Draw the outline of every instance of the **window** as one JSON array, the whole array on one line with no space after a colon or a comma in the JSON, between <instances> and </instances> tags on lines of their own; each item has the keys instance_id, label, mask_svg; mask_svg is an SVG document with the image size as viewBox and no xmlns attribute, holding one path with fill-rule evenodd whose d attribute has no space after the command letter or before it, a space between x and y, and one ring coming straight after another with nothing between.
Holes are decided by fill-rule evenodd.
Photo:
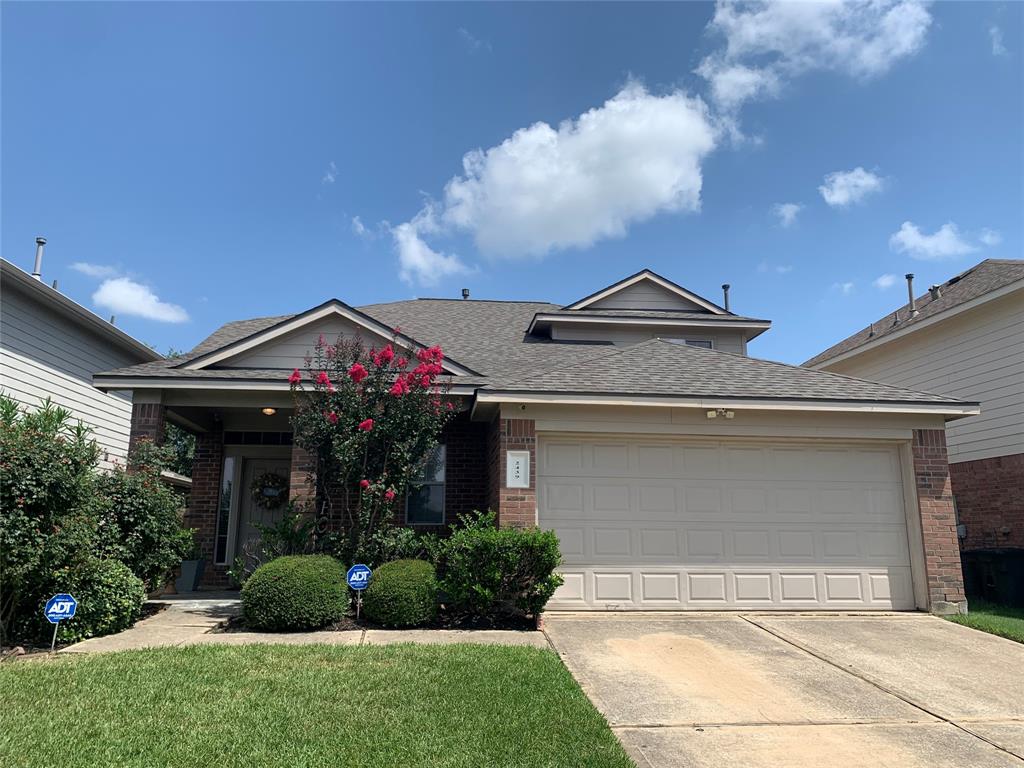
<instances>
[{"instance_id":1,"label":"window","mask_svg":"<svg viewBox=\"0 0 1024 768\"><path fill-rule=\"evenodd\" d=\"M664 339L677 344L682 344L688 346L698 347L708 349L713 349L714 347L713 341L709 339L696 339L674 338Z\"/></svg>"},{"instance_id":2,"label":"window","mask_svg":"<svg viewBox=\"0 0 1024 768\"><path fill-rule=\"evenodd\" d=\"M411 484L406 498L406 523L412 525L442 525L445 521L445 489L446 467L446 450L444 445L437 445L426 457Z\"/></svg>"},{"instance_id":3,"label":"window","mask_svg":"<svg viewBox=\"0 0 1024 768\"><path fill-rule=\"evenodd\" d=\"M228 456L224 458L221 485L216 523L216 532L214 562L218 564L226 564L228 559L228 537L235 467L235 457Z\"/></svg>"}]
</instances>

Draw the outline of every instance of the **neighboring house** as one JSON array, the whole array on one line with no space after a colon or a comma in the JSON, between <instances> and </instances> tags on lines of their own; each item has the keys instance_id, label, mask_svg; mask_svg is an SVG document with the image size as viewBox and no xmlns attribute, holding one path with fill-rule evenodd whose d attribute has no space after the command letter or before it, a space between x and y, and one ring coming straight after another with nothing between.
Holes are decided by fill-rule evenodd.
<instances>
[{"instance_id":1,"label":"neighboring house","mask_svg":"<svg viewBox=\"0 0 1024 768\"><path fill-rule=\"evenodd\" d=\"M5 260L0 260L0 391L29 408L36 408L48 397L56 404L70 411L73 418L89 426L101 450L101 467L110 468L116 463L124 464L128 452L132 406L130 391L101 391L92 386L92 375L101 370L162 360L158 353L44 283Z\"/></svg>"},{"instance_id":2,"label":"neighboring house","mask_svg":"<svg viewBox=\"0 0 1024 768\"><path fill-rule=\"evenodd\" d=\"M746 357L746 343L769 328L768 321L742 317L646 269L565 307L543 302L425 299L352 307L335 298L300 314L227 323L183 358L105 372L94 377L97 387L135 392L134 434L156 434L169 418L199 433L188 520L213 566L211 583L226 583L226 568L265 515L251 504L249 488L255 475L269 471L290 477L292 495L309 494L306 456L293 446L289 417L294 403L286 380L322 334L356 335L379 346L399 327L398 344L411 349L441 344L459 413L442 434L435 493L414 496L434 501L404 507L406 523L428 529L452 523L461 512L491 508L502 525L554 528L560 538L565 582L549 604L552 609L927 609L952 612L965 609L945 453L945 421L979 412L976 403Z\"/></svg>"},{"instance_id":3,"label":"neighboring house","mask_svg":"<svg viewBox=\"0 0 1024 768\"><path fill-rule=\"evenodd\" d=\"M950 471L965 551L999 548L1024 549L1024 261L988 259L953 278L806 362L809 368L862 377L981 403L981 414L951 422L947 430Z\"/></svg>"}]
</instances>

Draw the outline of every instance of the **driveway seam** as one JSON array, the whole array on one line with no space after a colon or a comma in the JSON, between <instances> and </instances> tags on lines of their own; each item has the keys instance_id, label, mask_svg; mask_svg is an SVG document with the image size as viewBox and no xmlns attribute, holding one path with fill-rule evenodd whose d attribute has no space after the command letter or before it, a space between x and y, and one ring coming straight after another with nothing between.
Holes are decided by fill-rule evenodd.
<instances>
[{"instance_id":1,"label":"driveway seam","mask_svg":"<svg viewBox=\"0 0 1024 768\"><path fill-rule=\"evenodd\" d=\"M880 681L850 666L844 666L822 653L814 650L774 629L766 626L746 615L740 613L740 618L767 633L809 655L873 686L884 692L897 698L929 715L949 724L970 735L1023 762L1024 757L957 722L952 719L930 709L919 702L904 694L889 687Z\"/></svg>"}]
</instances>

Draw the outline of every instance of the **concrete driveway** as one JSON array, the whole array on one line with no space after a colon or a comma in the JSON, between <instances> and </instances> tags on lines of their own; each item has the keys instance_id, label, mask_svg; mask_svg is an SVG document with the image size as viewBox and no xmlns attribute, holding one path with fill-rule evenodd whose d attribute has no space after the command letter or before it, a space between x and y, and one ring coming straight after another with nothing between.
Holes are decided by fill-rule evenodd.
<instances>
[{"instance_id":1,"label":"concrete driveway","mask_svg":"<svg viewBox=\"0 0 1024 768\"><path fill-rule=\"evenodd\" d=\"M922 614L854 615L731 614L549 614L545 615L545 631L556 650L640 766L714 768L737 765L752 768L811 766L817 768L1024 767L1024 646Z\"/></svg>"}]
</instances>

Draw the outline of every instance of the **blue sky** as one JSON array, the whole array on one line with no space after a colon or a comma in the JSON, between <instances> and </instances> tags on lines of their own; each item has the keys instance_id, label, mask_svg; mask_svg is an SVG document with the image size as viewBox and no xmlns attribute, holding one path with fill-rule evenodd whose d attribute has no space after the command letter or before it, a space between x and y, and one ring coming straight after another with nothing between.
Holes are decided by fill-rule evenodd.
<instances>
[{"instance_id":1,"label":"blue sky","mask_svg":"<svg viewBox=\"0 0 1024 768\"><path fill-rule=\"evenodd\" d=\"M30 270L36 234L49 238L43 277L157 349L189 348L229 319L300 311L333 296L354 304L472 291L474 298L572 301L645 266L717 301L722 282L731 282L734 312L774 320L774 328L750 346L754 355L797 363L897 306L905 297L904 272L915 272L919 291L985 258L1021 258L1024 202L1024 5L1012 3L939 3L893 0L880 6L657 4L4 3L2 7L2 254Z\"/></svg>"}]
</instances>

